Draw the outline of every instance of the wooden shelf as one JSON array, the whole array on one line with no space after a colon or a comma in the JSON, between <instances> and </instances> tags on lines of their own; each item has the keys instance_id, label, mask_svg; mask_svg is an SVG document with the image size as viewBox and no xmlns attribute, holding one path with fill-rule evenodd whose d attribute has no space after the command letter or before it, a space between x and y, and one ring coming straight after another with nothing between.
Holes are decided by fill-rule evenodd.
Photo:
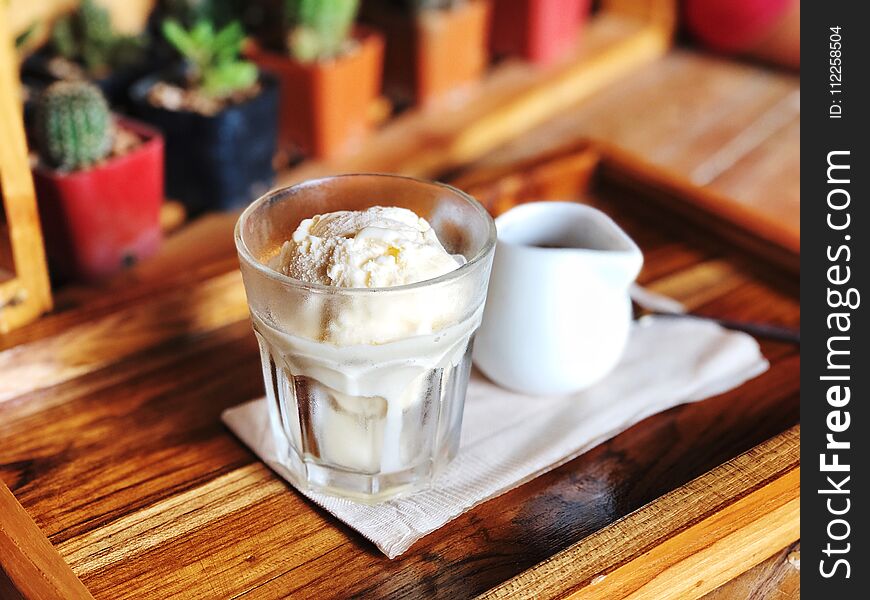
<instances>
[{"instance_id":1,"label":"wooden shelf","mask_svg":"<svg viewBox=\"0 0 870 600\"><path fill-rule=\"evenodd\" d=\"M543 69L521 61L507 60L494 67L485 79L453 108L443 106L431 111L412 110L390 121L367 141L363 152L333 161L309 162L280 174L276 185L287 185L309 178L343 172L392 172L430 178L478 159L495 148L521 135L611 83L629 75L648 63L662 57L671 46L672 32L654 22L646 21L615 11L603 10L591 20L576 48L557 64Z\"/></svg>"}]
</instances>

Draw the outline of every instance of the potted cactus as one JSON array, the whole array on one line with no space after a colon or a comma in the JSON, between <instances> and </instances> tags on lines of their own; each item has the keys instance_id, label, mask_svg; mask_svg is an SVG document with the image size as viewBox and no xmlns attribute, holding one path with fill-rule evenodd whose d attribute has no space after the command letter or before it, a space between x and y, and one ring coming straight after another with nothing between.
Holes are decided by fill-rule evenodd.
<instances>
[{"instance_id":1,"label":"potted cactus","mask_svg":"<svg viewBox=\"0 0 870 600\"><path fill-rule=\"evenodd\" d=\"M426 106L438 104L461 98L471 85L480 78L488 63L489 0L369 0L363 7L363 20L384 32L387 39L384 80L387 93L399 102L414 102Z\"/></svg>"},{"instance_id":2,"label":"potted cactus","mask_svg":"<svg viewBox=\"0 0 870 600\"><path fill-rule=\"evenodd\" d=\"M134 121L113 117L101 91L91 83L82 81L61 81L48 86L38 97L31 137L37 156L33 170L40 214L53 273L67 279L96 280L116 272L123 267L156 251L161 239L159 215L163 197L163 140L157 132Z\"/></svg>"},{"instance_id":3,"label":"potted cactus","mask_svg":"<svg viewBox=\"0 0 870 600\"><path fill-rule=\"evenodd\" d=\"M126 35L118 33L112 26L108 11L93 0L83 0L75 11L60 18L53 25L48 45L28 58L22 66L22 76L46 81L88 79L98 85L112 105L124 105L127 101L127 92L133 82L155 69L161 60L148 50L147 35Z\"/></svg>"},{"instance_id":4,"label":"potted cactus","mask_svg":"<svg viewBox=\"0 0 870 600\"><path fill-rule=\"evenodd\" d=\"M383 39L378 33L354 25L358 9L358 0L287 0L285 4L286 35L281 48L267 48L251 43L248 49L249 58L277 76L281 87L281 108L279 142L283 151L298 151L317 158L329 158L355 150L371 128L370 111L380 92L383 56Z\"/></svg>"},{"instance_id":5,"label":"potted cactus","mask_svg":"<svg viewBox=\"0 0 870 600\"><path fill-rule=\"evenodd\" d=\"M147 77L134 84L131 93L134 115L162 130L166 141L166 188L169 197L181 200L192 215L211 209L228 210L243 206L267 190L275 177L272 162L275 151L278 111L278 88L274 78L260 73L255 64L239 58L245 31L234 21L218 29L208 20L200 20L187 30L177 20L167 19L162 26L164 36L185 61L172 71Z\"/></svg>"},{"instance_id":6,"label":"potted cactus","mask_svg":"<svg viewBox=\"0 0 870 600\"><path fill-rule=\"evenodd\" d=\"M490 46L494 55L516 55L534 63L547 64L556 60L576 45L590 10L590 0L493 0L493 11L490 38Z\"/></svg>"}]
</instances>

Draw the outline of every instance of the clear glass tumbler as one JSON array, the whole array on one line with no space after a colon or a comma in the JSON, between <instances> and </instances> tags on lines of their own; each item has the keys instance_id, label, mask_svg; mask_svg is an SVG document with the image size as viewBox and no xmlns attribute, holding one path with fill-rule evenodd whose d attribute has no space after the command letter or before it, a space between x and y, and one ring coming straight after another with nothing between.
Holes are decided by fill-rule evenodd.
<instances>
[{"instance_id":1,"label":"clear glass tumbler","mask_svg":"<svg viewBox=\"0 0 870 600\"><path fill-rule=\"evenodd\" d=\"M446 185L397 176L360 174L325 178L270 192L250 205L241 215L234 233L255 333L260 347L272 429L283 462L299 486L371 502L428 486L434 476L455 456L458 448L465 396L471 365L472 338L481 321L495 243L495 226L488 212L469 195ZM299 281L269 267L303 218L340 210L360 210L376 205L406 207L430 222L446 250L465 264L436 279L390 288L338 288Z\"/></svg>"}]
</instances>

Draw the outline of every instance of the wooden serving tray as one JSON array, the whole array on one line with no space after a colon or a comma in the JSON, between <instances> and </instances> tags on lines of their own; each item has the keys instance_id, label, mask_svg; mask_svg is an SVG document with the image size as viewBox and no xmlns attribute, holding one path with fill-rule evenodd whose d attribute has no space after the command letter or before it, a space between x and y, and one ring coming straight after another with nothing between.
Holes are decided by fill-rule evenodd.
<instances>
[{"instance_id":1,"label":"wooden serving tray","mask_svg":"<svg viewBox=\"0 0 870 600\"><path fill-rule=\"evenodd\" d=\"M363 538L305 500L260 463L219 421L221 410L262 394L261 368L238 271L202 269L155 289L133 290L79 310L46 318L20 333L18 346L0 350L0 477L15 495L0 487L0 596L21 592L36 597L159 598L396 597L573 597L620 598L637 591L655 598L697 598L799 538L799 347L761 340L771 370L730 393L658 414L576 459L466 513L390 562ZM592 143L550 155L507 172L470 170L456 180L496 213L526 199L575 199L596 205L612 215L640 245L647 259L639 283L682 301L698 314L798 326L798 239L729 202L667 176L612 149Z\"/></svg>"}]
</instances>

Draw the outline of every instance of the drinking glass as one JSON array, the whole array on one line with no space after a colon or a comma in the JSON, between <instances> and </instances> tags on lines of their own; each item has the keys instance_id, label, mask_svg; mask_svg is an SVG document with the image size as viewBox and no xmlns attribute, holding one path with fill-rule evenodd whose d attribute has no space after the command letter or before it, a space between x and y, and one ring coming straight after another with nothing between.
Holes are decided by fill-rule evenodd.
<instances>
[{"instance_id":1,"label":"drinking glass","mask_svg":"<svg viewBox=\"0 0 870 600\"><path fill-rule=\"evenodd\" d=\"M372 503L426 487L458 451L464 401L470 371L472 339L481 321L495 244L495 228L489 213L473 198L447 185L398 176L361 174L329 177L270 192L253 203L242 213L234 232L255 335L259 342L272 431L282 462L298 486ZM303 219L337 210L362 210L376 205L405 207L430 222L444 248L462 264L456 270L431 280L388 288L342 288L310 283L288 277L273 268L283 242L289 238Z\"/></svg>"}]
</instances>

